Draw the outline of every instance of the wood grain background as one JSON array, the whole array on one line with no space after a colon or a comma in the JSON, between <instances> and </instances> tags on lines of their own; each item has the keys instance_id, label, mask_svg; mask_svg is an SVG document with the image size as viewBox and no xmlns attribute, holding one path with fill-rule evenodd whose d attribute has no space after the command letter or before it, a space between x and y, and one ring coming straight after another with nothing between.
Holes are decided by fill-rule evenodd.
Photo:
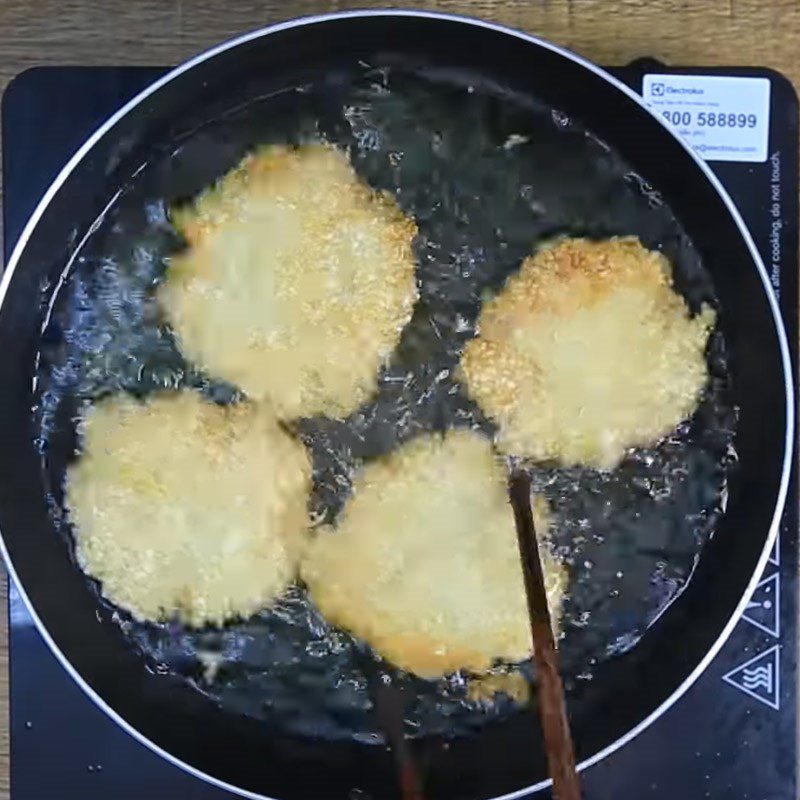
<instances>
[{"instance_id":1,"label":"wood grain background","mask_svg":"<svg viewBox=\"0 0 800 800\"><path fill-rule=\"evenodd\" d=\"M441 0L424 4L428 9L475 15L535 33L570 48L602 64L621 64L641 55L650 55L672 64L699 65L753 65L775 67L800 86L800 0L541 0ZM335 0L295 0L291 2L242 0L39 0L0 0L0 90L18 72L35 65L171 65L227 37L283 19L351 7ZM0 613L0 800L9 798L7 698L7 637L5 613ZM410 7L419 4L360 1L358 7Z\"/></svg>"}]
</instances>

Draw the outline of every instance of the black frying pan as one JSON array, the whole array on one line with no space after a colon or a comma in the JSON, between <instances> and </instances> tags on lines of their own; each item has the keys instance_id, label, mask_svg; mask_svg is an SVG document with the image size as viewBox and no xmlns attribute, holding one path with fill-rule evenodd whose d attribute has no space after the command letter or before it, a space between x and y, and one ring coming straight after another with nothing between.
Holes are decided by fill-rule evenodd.
<instances>
[{"instance_id":1,"label":"black frying pan","mask_svg":"<svg viewBox=\"0 0 800 800\"><path fill-rule=\"evenodd\" d=\"M392 795L392 762L384 747L342 738L336 741L294 736L248 714L232 714L175 675L159 675L130 642L72 562L64 539L56 534L36 440L34 372L49 304L62 274L103 209L140 166L185 140L211 120L264 95L279 96L287 87L308 86L360 63L418 64L439 75L466 76L483 92L508 93L560 112L555 124L572 119L622 155L634 173L656 188L680 226L673 247L678 255L689 246L710 274L721 311L719 325L728 349L730 403L740 409L735 438L738 463L730 476L728 505L689 582L633 649L596 665L592 681L574 685L569 704L578 759L587 765L615 749L649 724L684 693L725 641L751 592L773 542L786 492L793 427L793 402L785 337L763 266L736 210L709 170L630 92L600 70L569 53L519 33L476 21L414 12L359 12L287 23L250 34L200 56L161 79L106 123L79 151L50 188L23 233L4 274L0 298L0 436L0 524L5 558L41 631L59 660L93 700L146 745L193 773L249 797L345 797L355 786L379 797ZM512 712L447 743L438 735L419 741L420 759L431 797L497 797L542 784L547 777L544 753L528 714ZM592 235L590 220L581 219L572 226Z\"/></svg>"}]
</instances>

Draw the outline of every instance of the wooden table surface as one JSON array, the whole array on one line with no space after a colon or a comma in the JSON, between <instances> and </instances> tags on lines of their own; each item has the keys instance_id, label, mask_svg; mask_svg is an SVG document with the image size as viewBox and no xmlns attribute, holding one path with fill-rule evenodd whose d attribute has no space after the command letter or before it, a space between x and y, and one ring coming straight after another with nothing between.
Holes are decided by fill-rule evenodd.
<instances>
[{"instance_id":1,"label":"wooden table surface","mask_svg":"<svg viewBox=\"0 0 800 800\"><path fill-rule=\"evenodd\" d=\"M429 9L474 15L536 33L603 64L621 64L641 55L651 55L668 63L692 65L758 65L779 69L800 87L800 0L485 0L442 0L425 4ZM227 37L288 17L348 8L336 0L226 0L36 0L0 0L0 89L18 72L35 65L150 65L175 63ZM7 647L6 614L0 613L0 798L8 798ZM359 0L358 7L411 6L415 3L387 3Z\"/></svg>"}]
</instances>

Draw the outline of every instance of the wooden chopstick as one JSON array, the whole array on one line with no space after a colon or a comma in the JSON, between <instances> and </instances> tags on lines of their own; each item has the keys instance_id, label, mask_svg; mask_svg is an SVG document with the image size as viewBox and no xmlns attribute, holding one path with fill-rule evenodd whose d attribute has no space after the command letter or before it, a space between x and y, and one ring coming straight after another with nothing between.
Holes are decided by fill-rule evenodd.
<instances>
[{"instance_id":1,"label":"wooden chopstick","mask_svg":"<svg viewBox=\"0 0 800 800\"><path fill-rule=\"evenodd\" d=\"M540 718L545 741L549 772L553 782L553 793L556 800L580 800L581 794L579 777L575 765L574 749L567 717L563 683L558 670L558 657L554 639L530 502L531 485L530 476L516 469L509 479L509 496L514 513L528 606L533 644L533 658L537 670Z\"/></svg>"},{"instance_id":2,"label":"wooden chopstick","mask_svg":"<svg viewBox=\"0 0 800 800\"><path fill-rule=\"evenodd\" d=\"M397 768L402 800L425 800L420 777L412 749L404 734L403 725L404 714L401 689L379 678L374 689L374 693L377 715L391 748Z\"/></svg>"}]
</instances>

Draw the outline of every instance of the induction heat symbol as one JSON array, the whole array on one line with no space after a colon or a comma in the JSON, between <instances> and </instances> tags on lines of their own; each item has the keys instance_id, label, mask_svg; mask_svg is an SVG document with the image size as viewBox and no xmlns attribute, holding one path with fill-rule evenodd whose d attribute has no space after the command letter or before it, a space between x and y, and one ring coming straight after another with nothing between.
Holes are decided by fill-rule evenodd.
<instances>
[{"instance_id":1,"label":"induction heat symbol","mask_svg":"<svg viewBox=\"0 0 800 800\"><path fill-rule=\"evenodd\" d=\"M780 710L780 688L779 659L780 645L776 645L738 666L722 677L724 681L767 706L776 710Z\"/></svg>"},{"instance_id":2,"label":"induction heat symbol","mask_svg":"<svg viewBox=\"0 0 800 800\"><path fill-rule=\"evenodd\" d=\"M780 574L776 572L768 577L763 579L758 583L753 595L742 616L747 621L756 627L776 638L780 636Z\"/></svg>"},{"instance_id":3,"label":"induction heat symbol","mask_svg":"<svg viewBox=\"0 0 800 800\"><path fill-rule=\"evenodd\" d=\"M753 690L763 688L768 692L772 692L773 679L773 664L767 664L767 665L745 669L742 671L742 685L749 690Z\"/></svg>"}]
</instances>

